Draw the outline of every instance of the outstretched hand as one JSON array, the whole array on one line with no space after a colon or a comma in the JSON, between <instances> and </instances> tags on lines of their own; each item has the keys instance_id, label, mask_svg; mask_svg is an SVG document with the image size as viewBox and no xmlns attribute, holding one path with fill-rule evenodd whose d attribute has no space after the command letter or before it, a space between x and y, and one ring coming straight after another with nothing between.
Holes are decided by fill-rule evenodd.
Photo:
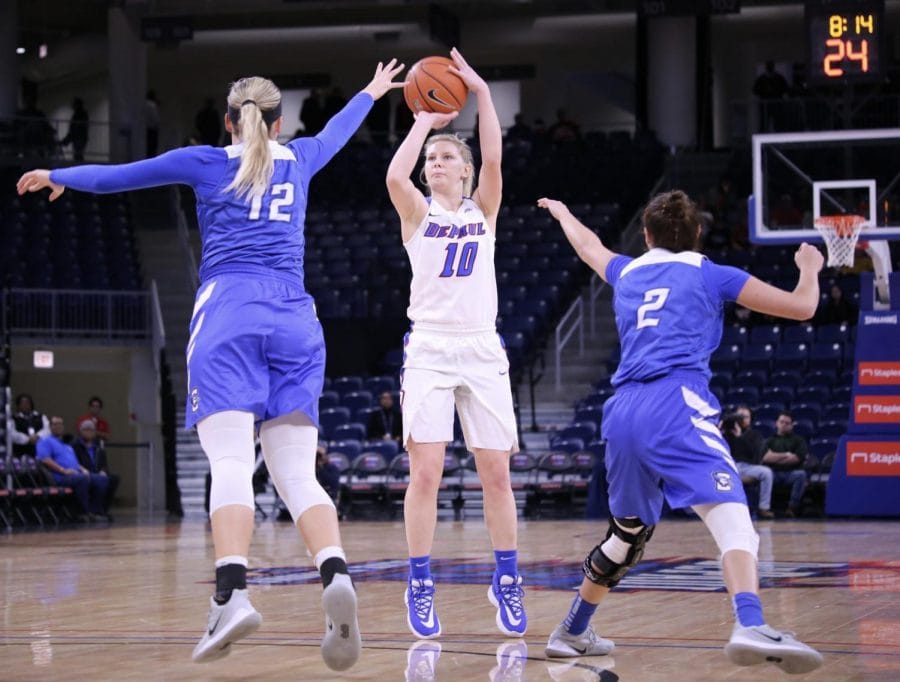
<instances>
[{"instance_id":1,"label":"outstretched hand","mask_svg":"<svg viewBox=\"0 0 900 682\"><path fill-rule=\"evenodd\" d=\"M794 259L799 270L809 269L817 273L821 270L824 264L824 257L818 248L804 242L800 246L795 253Z\"/></svg>"},{"instance_id":2,"label":"outstretched hand","mask_svg":"<svg viewBox=\"0 0 900 682\"><path fill-rule=\"evenodd\" d=\"M488 87L486 83L468 63L463 57L459 51L454 47L451 51L450 56L454 63L454 66L449 66L448 70L461 78L469 90L476 93Z\"/></svg>"},{"instance_id":3,"label":"outstretched hand","mask_svg":"<svg viewBox=\"0 0 900 682\"><path fill-rule=\"evenodd\" d=\"M548 210L553 218L559 221L569 214L570 212L566 204L560 201L542 197L537 202L538 207L543 208Z\"/></svg>"},{"instance_id":4,"label":"outstretched hand","mask_svg":"<svg viewBox=\"0 0 900 682\"><path fill-rule=\"evenodd\" d=\"M402 88L405 82L392 80L406 67L404 63L397 64L396 58L392 58L385 66L382 62L379 62L372 80L362 91L368 93L376 101L391 89Z\"/></svg>"},{"instance_id":5,"label":"outstretched hand","mask_svg":"<svg viewBox=\"0 0 900 682\"><path fill-rule=\"evenodd\" d=\"M20 196L28 192L36 192L48 188L52 189L48 200L54 201L64 192L65 186L55 183L50 180L50 171L45 169L37 169L27 172L21 176L17 183L17 191Z\"/></svg>"},{"instance_id":6,"label":"outstretched hand","mask_svg":"<svg viewBox=\"0 0 900 682\"><path fill-rule=\"evenodd\" d=\"M419 111L414 116L417 122L422 121L427 123L431 129L437 130L445 127L458 116L458 111L446 113Z\"/></svg>"}]
</instances>

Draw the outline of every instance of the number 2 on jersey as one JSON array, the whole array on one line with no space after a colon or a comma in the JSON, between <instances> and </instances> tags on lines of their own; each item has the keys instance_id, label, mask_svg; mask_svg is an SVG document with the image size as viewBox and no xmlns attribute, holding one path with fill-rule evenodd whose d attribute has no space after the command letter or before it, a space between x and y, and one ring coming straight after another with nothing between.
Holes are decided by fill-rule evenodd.
<instances>
[{"instance_id":1,"label":"number 2 on jersey","mask_svg":"<svg viewBox=\"0 0 900 682\"><path fill-rule=\"evenodd\" d=\"M478 242L469 242L462 244L462 248L458 249L458 243L452 242L446 246L447 255L441 272L439 277L450 277L454 276L461 277L465 277L471 275L473 269L478 247ZM459 258L455 274L454 272L454 265L456 262L457 250L459 250Z\"/></svg>"},{"instance_id":2,"label":"number 2 on jersey","mask_svg":"<svg viewBox=\"0 0 900 682\"><path fill-rule=\"evenodd\" d=\"M268 220L273 221L286 222L290 222L291 218L290 212L280 212L283 207L289 208L293 205L294 199L294 187L293 183L282 183L273 185L270 193L272 198L269 204ZM262 210L262 197L257 196L252 199L249 217L250 220L259 220Z\"/></svg>"},{"instance_id":3,"label":"number 2 on jersey","mask_svg":"<svg viewBox=\"0 0 900 682\"><path fill-rule=\"evenodd\" d=\"M655 317L647 317L647 313L654 312L660 310L664 305L670 292L670 288L659 288L646 291L644 295L644 304L638 307L637 314L637 329L645 327L654 327L659 325L660 319Z\"/></svg>"}]
</instances>

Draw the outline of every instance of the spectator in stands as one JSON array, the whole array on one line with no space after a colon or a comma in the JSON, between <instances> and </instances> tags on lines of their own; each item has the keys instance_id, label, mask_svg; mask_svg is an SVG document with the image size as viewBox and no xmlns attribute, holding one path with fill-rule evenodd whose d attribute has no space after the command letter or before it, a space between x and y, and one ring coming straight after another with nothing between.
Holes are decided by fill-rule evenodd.
<instances>
[{"instance_id":1,"label":"spectator in stands","mask_svg":"<svg viewBox=\"0 0 900 682\"><path fill-rule=\"evenodd\" d=\"M364 120L375 99L404 84L393 80L404 67L393 60L378 64L373 79L313 138L298 138L283 146L276 141L283 125L281 92L268 78L244 77L233 83L228 95L226 128L233 142L227 150L203 145L182 148L131 164L78 166L53 170L39 169L26 172L16 185L19 195L49 189L53 201L69 186L79 190L109 193L173 184L190 185L197 197L203 257L187 356L190 381L186 405L186 428L196 428L212 472L210 514L216 563L216 586L203 636L192 654L195 662L213 661L229 653L232 644L253 632L262 622L247 593L246 575L255 514L252 481L255 459L254 440L257 424L268 469L323 577L326 630L320 651L327 666L342 671L356 663L362 648L357 619L357 598L347 569L334 502L315 480L318 402L324 380L325 356L324 339L312 298L303 287L304 225L310 180L345 145Z\"/></svg>"},{"instance_id":2,"label":"spectator in stands","mask_svg":"<svg viewBox=\"0 0 900 682\"><path fill-rule=\"evenodd\" d=\"M13 455L17 457L26 456L36 456L36 444L51 433L50 424L46 416L34 408L33 399L29 394L22 393L16 397L16 410L13 416L14 429L10 430L13 444Z\"/></svg>"},{"instance_id":3,"label":"spectator in stands","mask_svg":"<svg viewBox=\"0 0 900 682\"><path fill-rule=\"evenodd\" d=\"M340 490L340 472L337 466L330 462L327 455L327 448L323 445L318 445L316 453L316 477L319 483L332 499L336 501Z\"/></svg>"},{"instance_id":4,"label":"spectator in stands","mask_svg":"<svg viewBox=\"0 0 900 682\"><path fill-rule=\"evenodd\" d=\"M103 402L99 396L93 396L89 398L88 407L88 412L78 417L76 421L77 432L80 431L80 426L85 420L89 420L93 422L96 430L96 438L105 443L110 437L111 431L108 421L102 416Z\"/></svg>"},{"instance_id":5,"label":"spectator in stands","mask_svg":"<svg viewBox=\"0 0 900 682\"><path fill-rule=\"evenodd\" d=\"M155 92L151 90L146 93L144 112L146 136L146 157L153 157L157 155L159 142L160 116L159 105Z\"/></svg>"},{"instance_id":6,"label":"spectator in stands","mask_svg":"<svg viewBox=\"0 0 900 682\"><path fill-rule=\"evenodd\" d=\"M573 142L579 140L581 136L580 129L577 123L570 119L565 109L559 108L556 112L557 120L550 127L548 131L548 135L551 142L560 143Z\"/></svg>"},{"instance_id":7,"label":"spectator in stands","mask_svg":"<svg viewBox=\"0 0 900 682\"><path fill-rule=\"evenodd\" d=\"M743 425L745 421L749 423L749 410L745 407L743 412L740 408L735 414L726 416L723 420L721 428L741 476L742 482L755 481L759 483L759 498L757 508L757 516L761 519L771 519L775 517L771 510L771 498L773 482L773 471L767 466L761 465L762 449L758 445L755 438L744 438ZM757 432L752 432L754 436L759 436Z\"/></svg>"},{"instance_id":8,"label":"spectator in stands","mask_svg":"<svg viewBox=\"0 0 900 682\"><path fill-rule=\"evenodd\" d=\"M315 136L321 131L328 119L325 115L325 105L324 96L320 88L313 88L310 93L303 101L299 116L300 120L303 125L303 134L306 136Z\"/></svg>"},{"instance_id":9,"label":"spectator in stands","mask_svg":"<svg viewBox=\"0 0 900 682\"><path fill-rule=\"evenodd\" d=\"M775 476L774 482L776 486L789 486L791 491L787 510L785 516L792 518L800 515L802 498L807 484L807 477L804 466L808 450L806 440L793 431L794 422L792 414L788 411L783 411L776 420L776 433L766 441L762 463L772 468Z\"/></svg>"},{"instance_id":10,"label":"spectator in stands","mask_svg":"<svg viewBox=\"0 0 900 682\"><path fill-rule=\"evenodd\" d=\"M199 143L204 145L217 146L220 144L222 135L221 120L219 112L216 108L213 98L207 98L204 103L204 107L198 111L195 117L195 128L197 132Z\"/></svg>"},{"instance_id":11,"label":"spectator in stands","mask_svg":"<svg viewBox=\"0 0 900 682\"><path fill-rule=\"evenodd\" d=\"M613 305L621 343L621 361L611 381L617 392L604 404L602 431L607 442L605 456L608 471L610 522L604 539L589 552L582 565L585 576L566 617L551 635L544 653L551 657L606 655L615 646L595 633L589 623L601 600L641 558L667 501L672 508L692 508L703 520L720 549L723 576L734 607L736 622L724 651L735 664L747 666L772 660L791 672L807 672L822 665L822 655L788 634L767 626L759 593L757 562L759 540L751 520L739 474L717 425L720 407L710 388L709 357L721 340L724 302L736 300L749 309L801 321L812 317L819 299L818 274L825 260L817 248L802 243L793 257L800 275L792 292L773 287L737 268L717 265L697 252L700 222L695 205L684 192L675 190L654 196L642 212L643 233L649 252L636 258L614 253L561 202L541 197L537 203L557 220L579 257L614 289Z\"/></svg>"},{"instance_id":12,"label":"spectator in stands","mask_svg":"<svg viewBox=\"0 0 900 682\"><path fill-rule=\"evenodd\" d=\"M50 421L51 435L39 441L37 447L37 460L50 471L57 485L72 487L78 500L82 514L88 514L90 519L107 520L104 504L106 500L109 481L108 476L94 475L81 465L73 448L62 440L64 425L63 417L51 416Z\"/></svg>"},{"instance_id":13,"label":"spectator in stands","mask_svg":"<svg viewBox=\"0 0 900 682\"><path fill-rule=\"evenodd\" d=\"M825 324L829 324L846 323L855 324L858 316L858 311L856 306L845 298L842 290L839 285L833 283L830 288L828 298L820 311L819 318L820 323Z\"/></svg>"},{"instance_id":14,"label":"spectator in stands","mask_svg":"<svg viewBox=\"0 0 900 682\"><path fill-rule=\"evenodd\" d=\"M391 392L385 391L379 396L379 409L370 414L367 427L367 438L374 439L395 440L400 446L403 432L401 413L395 406Z\"/></svg>"},{"instance_id":15,"label":"spectator in stands","mask_svg":"<svg viewBox=\"0 0 900 682\"><path fill-rule=\"evenodd\" d=\"M409 555L409 576L406 593L407 623L414 635L428 639L442 634L434 605L435 588L430 563L436 520L436 502L443 469L446 443L453 439L454 403L461 418L468 448L473 452L483 489L485 518L493 546L496 567L488 593L492 604L498 608L496 623L507 636L523 636L527 623L517 559L517 513L510 481L509 456L519 448L509 376L509 363L496 330L497 304L494 259L495 230L502 197L502 132L488 85L454 47L452 72L460 76L477 100L481 162L477 187L473 192L475 169L472 148L454 134L429 134L448 125L458 115L421 112L388 166L386 181L392 203L400 218L401 234L413 270L408 315L414 326L406 341L402 388L403 442L410 452L410 480L403 505ZM430 195L427 199L410 178L424 150L424 165L420 176Z\"/></svg>"},{"instance_id":16,"label":"spectator in stands","mask_svg":"<svg viewBox=\"0 0 900 682\"><path fill-rule=\"evenodd\" d=\"M105 498L101 501L102 513L107 516L112 501L119 484L120 479L118 475L109 472L107 454L102 442L98 437L98 432L93 419L84 419L79 422L78 435L72 444L73 449L81 467L93 476L105 477L107 481Z\"/></svg>"},{"instance_id":17,"label":"spectator in stands","mask_svg":"<svg viewBox=\"0 0 900 682\"><path fill-rule=\"evenodd\" d=\"M783 101L789 90L789 86L786 79L776 70L774 61L770 60L765 63L765 70L756 79L753 86L753 92L759 100L760 122L764 132L776 132L782 129L782 123L784 118Z\"/></svg>"},{"instance_id":18,"label":"spectator in stands","mask_svg":"<svg viewBox=\"0 0 900 682\"><path fill-rule=\"evenodd\" d=\"M66 145L71 144L73 152L73 160L80 162L84 160L84 151L87 145L89 130L89 122L88 113L81 98L75 97L72 103L73 113L70 119L67 135L61 140L61 144Z\"/></svg>"},{"instance_id":19,"label":"spectator in stands","mask_svg":"<svg viewBox=\"0 0 900 682\"><path fill-rule=\"evenodd\" d=\"M533 130L528 126L522 113L517 113L514 117L514 124L507 129L506 140L515 140L519 141L530 142L533 137Z\"/></svg>"},{"instance_id":20,"label":"spectator in stands","mask_svg":"<svg viewBox=\"0 0 900 682\"><path fill-rule=\"evenodd\" d=\"M27 94L24 98L24 107L17 111L17 132L21 153L42 156L51 155L56 141L54 129L50 124L45 113L38 108L36 94Z\"/></svg>"}]
</instances>

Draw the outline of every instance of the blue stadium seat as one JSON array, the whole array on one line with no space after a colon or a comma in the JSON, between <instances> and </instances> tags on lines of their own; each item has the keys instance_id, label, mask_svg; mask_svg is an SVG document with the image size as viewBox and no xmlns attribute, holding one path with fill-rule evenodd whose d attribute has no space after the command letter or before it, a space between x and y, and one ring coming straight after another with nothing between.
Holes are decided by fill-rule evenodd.
<instances>
[{"instance_id":1,"label":"blue stadium seat","mask_svg":"<svg viewBox=\"0 0 900 682\"><path fill-rule=\"evenodd\" d=\"M782 386L772 385L763 389L760 393L759 400L763 403L776 404L776 403L788 405L793 402L795 395L794 388L787 386Z\"/></svg>"},{"instance_id":2,"label":"blue stadium seat","mask_svg":"<svg viewBox=\"0 0 900 682\"><path fill-rule=\"evenodd\" d=\"M797 389L795 393L795 398L798 402L805 403L815 403L824 404L828 399L831 392L829 387L814 385L812 386L802 386Z\"/></svg>"},{"instance_id":3,"label":"blue stadium seat","mask_svg":"<svg viewBox=\"0 0 900 682\"><path fill-rule=\"evenodd\" d=\"M844 343L850 340L850 331L851 327L845 322L840 324L828 324L819 326L816 333L816 340L820 342L835 343Z\"/></svg>"},{"instance_id":4,"label":"blue stadium seat","mask_svg":"<svg viewBox=\"0 0 900 682\"><path fill-rule=\"evenodd\" d=\"M326 409L320 411L320 432L325 439L330 440L335 429L340 425L347 423L350 419L350 410L345 407L335 407Z\"/></svg>"},{"instance_id":5,"label":"blue stadium seat","mask_svg":"<svg viewBox=\"0 0 900 682\"><path fill-rule=\"evenodd\" d=\"M570 454L584 449L585 445L585 441L579 438L561 439L551 439L550 443L550 447L555 450L566 452Z\"/></svg>"},{"instance_id":6,"label":"blue stadium seat","mask_svg":"<svg viewBox=\"0 0 900 682\"><path fill-rule=\"evenodd\" d=\"M363 443L363 450L366 452L375 452L379 453L384 457L386 461L390 461L399 453L399 447L396 441L392 440L368 440Z\"/></svg>"},{"instance_id":7,"label":"blue stadium seat","mask_svg":"<svg viewBox=\"0 0 900 682\"><path fill-rule=\"evenodd\" d=\"M596 427L596 433L599 433L602 422L602 417L603 413L602 406L593 406L591 407L583 407L577 410L575 414L574 421L580 423L588 422L593 423Z\"/></svg>"},{"instance_id":8,"label":"blue stadium seat","mask_svg":"<svg viewBox=\"0 0 900 682\"><path fill-rule=\"evenodd\" d=\"M774 428L774 423L784 408L783 404L764 403L756 407L753 411L753 417L756 422L762 422L768 424Z\"/></svg>"},{"instance_id":9,"label":"blue stadium seat","mask_svg":"<svg viewBox=\"0 0 900 682\"><path fill-rule=\"evenodd\" d=\"M332 391L323 391L319 399L319 408L320 410L336 407L339 405L339 393Z\"/></svg>"},{"instance_id":10,"label":"blue stadium seat","mask_svg":"<svg viewBox=\"0 0 900 682\"><path fill-rule=\"evenodd\" d=\"M773 365L773 370L781 370L800 369L805 368L809 354L809 346L804 343L795 344L793 343L782 343L778 348L775 354Z\"/></svg>"},{"instance_id":11,"label":"blue stadium seat","mask_svg":"<svg viewBox=\"0 0 900 682\"><path fill-rule=\"evenodd\" d=\"M364 383L364 388L377 398L382 393L386 391L390 392L397 389L397 383L394 376L388 375L365 378Z\"/></svg>"},{"instance_id":12,"label":"blue stadium seat","mask_svg":"<svg viewBox=\"0 0 900 682\"><path fill-rule=\"evenodd\" d=\"M355 376L336 377L332 383L331 390L335 391L341 395L362 390L363 381L361 377Z\"/></svg>"},{"instance_id":13,"label":"blue stadium seat","mask_svg":"<svg viewBox=\"0 0 900 682\"><path fill-rule=\"evenodd\" d=\"M837 371L835 368L826 368L822 367L809 371L805 376L803 382L805 386L822 386L830 388L835 382Z\"/></svg>"},{"instance_id":14,"label":"blue stadium seat","mask_svg":"<svg viewBox=\"0 0 900 682\"><path fill-rule=\"evenodd\" d=\"M815 436L822 438L839 438L847 433L847 421L843 420L835 420L820 423Z\"/></svg>"},{"instance_id":15,"label":"blue stadium seat","mask_svg":"<svg viewBox=\"0 0 900 682\"><path fill-rule=\"evenodd\" d=\"M789 343L805 343L809 345L814 342L816 334L815 328L810 325L794 325L783 328L782 336L782 340Z\"/></svg>"},{"instance_id":16,"label":"blue stadium seat","mask_svg":"<svg viewBox=\"0 0 900 682\"><path fill-rule=\"evenodd\" d=\"M822 411L821 405L812 403L802 403L791 406L791 412L795 420L805 420L810 422L814 425L816 425L820 419Z\"/></svg>"},{"instance_id":17,"label":"blue stadium seat","mask_svg":"<svg viewBox=\"0 0 900 682\"><path fill-rule=\"evenodd\" d=\"M372 406L358 409L353 416L354 421L363 424L368 425L371 415L376 412L381 408L377 406Z\"/></svg>"},{"instance_id":18,"label":"blue stadium seat","mask_svg":"<svg viewBox=\"0 0 900 682\"><path fill-rule=\"evenodd\" d=\"M723 330L721 342L722 345L745 345L748 339L748 331L746 327L740 326L726 326Z\"/></svg>"},{"instance_id":19,"label":"blue stadium seat","mask_svg":"<svg viewBox=\"0 0 900 682\"><path fill-rule=\"evenodd\" d=\"M814 424L810 420L802 419L795 419L793 427L793 431L797 434L808 440L813 436L817 434Z\"/></svg>"},{"instance_id":20,"label":"blue stadium seat","mask_svg":"<svg viewBox=\"0 0 900 682\"><path fill-rule=\"evenodd\" d=\"M834 402L850 403L852 396L852 386L846 385L841 386L836 386L832 389L831 400Z\"/></svg>"},{"instance_id":21,"label":"blue stadium seat","mask_svg":"<svg viewBox=\"0 0 900 682\"><path fill-rule=\"evenodd\" d=\"M598 427L596 423L592 421L577 422L557 432L554 438L563 440L574 439L579 439L585 442L589 442L594 439L598 432Z\"/></svg>"},{"instance_id":22,"label":"blue stadium seat","mask_svg":"<svg viewBox=\"0 0 900 682\"><path fill-rule=\"evenodd\" d=\"M723 392L727 391L731 384L732 378L732 373L714 372L710 380L710 385L711 389Z\"/></svg>"},{"instance_id":23,"label":"blue stadium seat","mask_svg":"<svg viewBox=\"0 0 900 682\"><path fill-rule=\"evenodd\" d=\"M350 409L352 413L356 413L359 409L372 406L373 404L373 394L369 391L361 390L359 391L352 391L344 394L341 399L341 404Z\"/></svg>"},{"instance_id":24,"label":"blue stadium seat","mask_svg":"<svg viewBox=\"0 0 900 682\"><path fill-rule=\"evenodd\" d=\"M823 421L846 421L850 419L850 403L830 403L823 411L821 417Z\"/></svg>"},{"instance_id":25,"label":"blue stadium seat","mask_svg":"<svg viewBox=\"0 0 900 682\"><path fill-rule=\"evenodd\" d=\"M768 380L771 385L788 387L796 389L800 384L802 380L802 376L801 372L793 370L779 370L771 374Z\"/></svg>"},{"instance_id":26,"label":"blue stadium seat","mask_svg":"<svg viewBox=\"0 0 900 682\"><path fill-rule=\"evenodd\" d=\"M367 433L367 429L366 425L356 422L347 422L349 423L340 424L333 427L330 432L330 439L335 440L352 440L361 441L365 440Z\"/></svg>"},{"instance_id":27,"label":"blue stadium seat","mask_svg":"<svg viewBox=\"0 0 900 682\"><path fill-rule=\"evenodd\" d=\"M810 369L822 367L833 367L841 364L843 356L843 344L836 342L816 342L813 346L810 355L809 365Z\"/></svg>"},{"instance_id":28,"label":"blue stadium seat","mask_svg":"<svg viewBox=\"0 0 900 682\"><path fill-rule=\"evenodd\" d=\"M759 401L760 392L757 388L750 386L742 387L732 388L725 393L724 401L729 404L744 404L750 406L756 405Z\"/></svg>"},{"instance_id":29,"label":"blue stadium seat","mask_svg":"<svg viewBox=\"0 0 900 682\"><path fill-rule=\"evenodd\" d=\"M340 453L346 456L349 462L352 462L362 451L361 441L353 439L342 439L331 441L328 445L328 451L329 459L333 453Z\"/></svg>"},{"instance_id":30,"label":"blue stadium seat","mask_svg":"<svg viewBox=\"0 0 900 682\"><path fill-rule=\"evenodd\" d=\"M758 420L753 422L752 428L765 438L772 436L775 432L774 421L766 421Z\"/></svg>"},{"instance_id":31,"label":"blue stadium seat","mask_svg":"<svg viewBox=\"0 0 900 682\"><path fill-rule=\"evenodd\" d=\"M774 346L771 344L750 344L745 347L741 353L740 365L742 370L749 369L759 369L768 370L775 354Z\"/></svg>"},{"instance_id":32,"label":"blue stadium seat","mask_svg":"<svg viewBox=\"0 0 900 682\"><path fill-rule=\"evenodd\" d=\"M781 327L778 325L761 325L751 328L749 336L749 342L755 344L767 344L778 345L781 340Z\"/></svg>"},{"instance_id":33,"label":"blue stadium seat","mask_svg":"<svg viewBox=\"0 0 900 682\"><path fill-rule=\"evenodd\" d=\"M758 388L767 382L767 373L762 370L743 370L733 374L731 385L732 388L745 387L749 387Z\"/></svg>"},{"instance_id":34,"label":"blue stadium seat","mask_svg":"<svg viewBox=\"0 0 900 682\"><path fill-rule=\"evenodd\" d=\"M733 370L736 366L741 357L741 346L736 344L726 345L722 344L711 356L710 365L713 370L717 372Z\"/></svg>"},{"instance_id":35,"label":"blue stadium seat","mask_svg":"<svg viewBox=\"0 0 900 682\"><path fill-rule=\"evenodd\" d=\"M810 439L809 446L810 453L814 455L820 462L827 454L832 454L836 451L838 443L838 439L830 438L815 437Z\"/></svg>"}]
</instances>

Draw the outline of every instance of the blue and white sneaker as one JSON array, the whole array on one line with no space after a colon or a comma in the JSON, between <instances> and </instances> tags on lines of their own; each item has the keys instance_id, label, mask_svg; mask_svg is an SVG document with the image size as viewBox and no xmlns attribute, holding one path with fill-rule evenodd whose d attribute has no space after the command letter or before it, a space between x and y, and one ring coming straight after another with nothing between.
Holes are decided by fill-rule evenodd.
<instances>
[{"instance_id":1,"label":"blue and white sneaker","mask_svg":"<svg viewBox=\"0 0 900 682\"><path fill-rule=\"evenodd\" d=\"M496 652L497 665L489 673L489 682L522 682L528 658L528 648L523 638L512 641L505 641L498 646Z\"/></svg>"},{"instance_id":2,"label":"blue and white sneaker","mask_svg":"<svg viewBox=\"0 0 900 682\"><path fill-rule=\"evenodd\" d=\"M407 620L411 633L422 639L430 639L441 635L441 625L434 609L434 595L435 591L433 579L428 578L423 580L409 579L408 586L404 596L408 615Z\"/></svg>"},{"instance_id":3,"label":"blue and white sneaker","mask_svg":"<svg viewBox=\"0 0 900 682\"><path fill-rule=\"evenodd\" d=\"M501 632L510 637L523 637L527 628L527 619L523 601L524 593L521 576L512 576L506 575L498 577L495 573L488 591L488 598L497 609L496 623Z\"/></svg>"}]
</instances>

